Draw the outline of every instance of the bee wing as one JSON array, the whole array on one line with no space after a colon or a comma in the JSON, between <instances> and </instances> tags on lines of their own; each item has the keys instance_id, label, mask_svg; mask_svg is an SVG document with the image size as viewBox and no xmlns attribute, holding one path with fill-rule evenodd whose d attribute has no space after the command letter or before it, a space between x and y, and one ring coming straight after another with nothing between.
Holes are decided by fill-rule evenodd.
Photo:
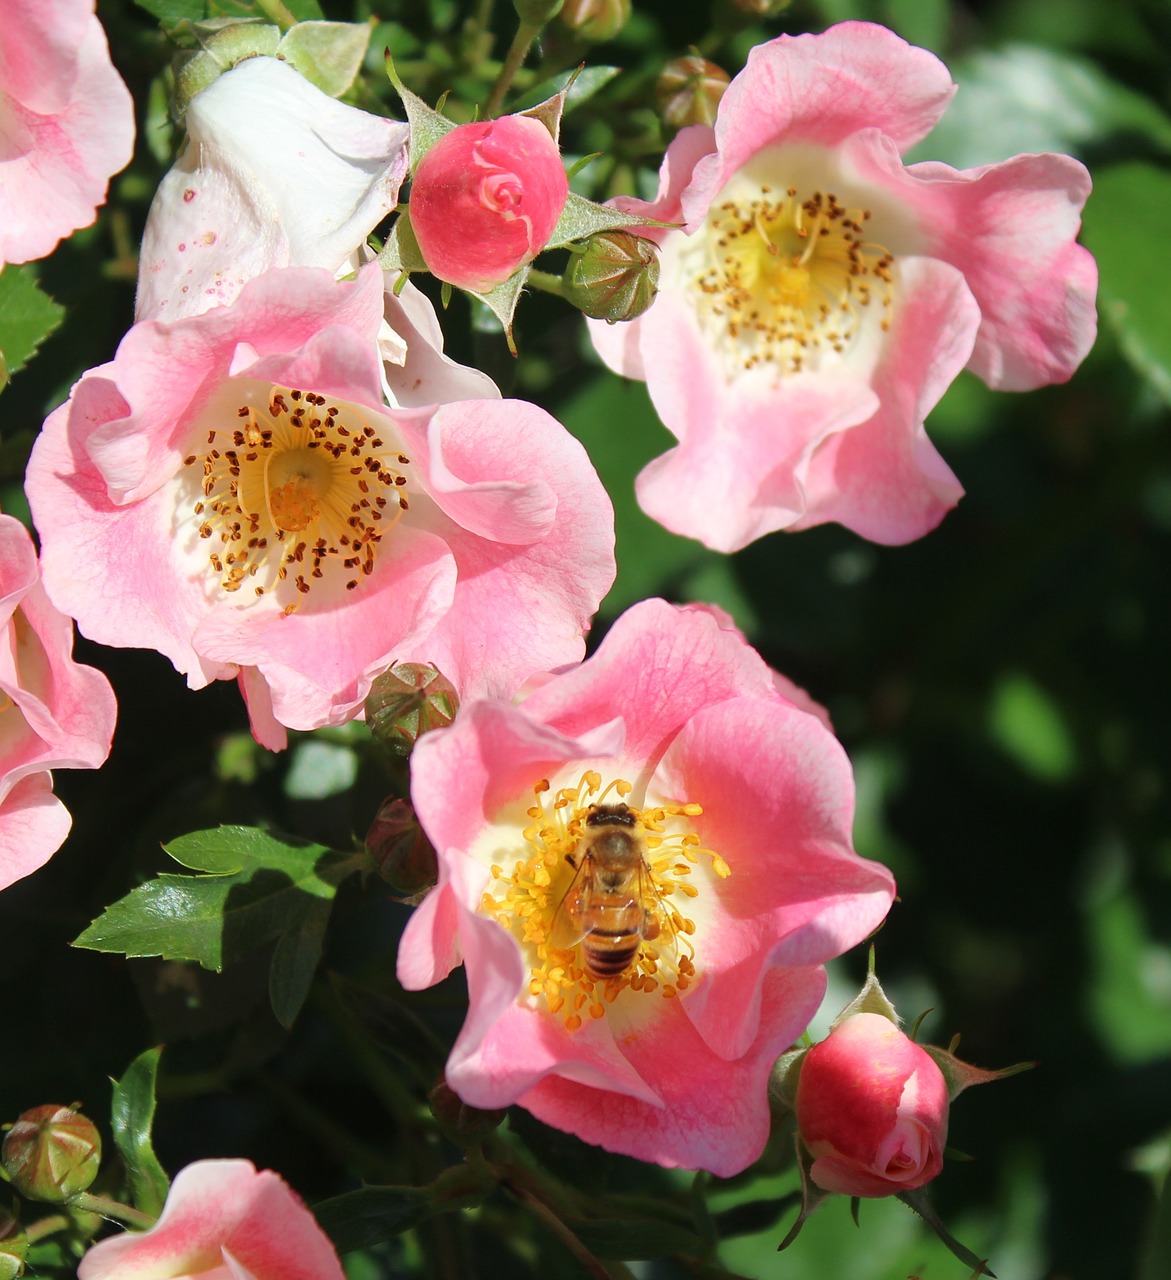
<instances>
[{"instance_id":1,"label":"bee wing","mask_svg":"<svg viewBox=\"0 0 1171 1280\"><path fill-rule=\"evenodd\" d=\"M678 949L678 932L673 921L673 909L670 903L659 890L644 860L639 869L639 892L646 919L643 928L643 937L653 942L661 954L672 954ZM652 919L657 927L652 930L651 925Z\"/></svg>"},{"instance_id":2,"label":"bee wing","mask_svg":"<svg viewBox=\"0 0 1171 1280\"><path fill-rule=\"evenodd\" d=\"M555 910L549 934L549 945L556 949L569 951L577 947L589 931L582 923L586 916L594 890L593 859L587 855L583 857L570 883Z\"/></svg>"}]
</instances>

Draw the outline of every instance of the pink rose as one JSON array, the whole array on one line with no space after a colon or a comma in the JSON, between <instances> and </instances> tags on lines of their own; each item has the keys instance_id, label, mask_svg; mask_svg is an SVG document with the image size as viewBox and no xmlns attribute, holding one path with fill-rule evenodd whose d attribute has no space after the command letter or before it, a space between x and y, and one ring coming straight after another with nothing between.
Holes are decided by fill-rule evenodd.
<instances>
[{"instance_id":1,"label":"pink rose","mask_svg":"<svg viewBox=\"0 0 1171 1280\"><path fill-rule=\"evenodd\" d=\"M97 207L104 203L110 178L131 159L135 134L133 100L111 62L105 34L94 12L95 0L6 0L0 31L0 118L4 142L0 158L0 267L6 262L22 263L49 255L61 239L94 221Z\"/></svg>"},{"instance_id":2,"label":"pink rose","mask_svg":"<svg viewBox=\"0 0 1171 1280\"><path fill-rule=\"evenodd\" d=\"M410 222L429 270L440 279L462 288L482 293L505 280L542 250L554 231L568 195L568 183L557 144L544 124L531 117L514 115L455 127L425 153L414 172L409 203Z\"/></svg>"},{"instance_id":3,"label":"pink rose","mask_svg":"<svg viewBox=\"0 0 1171 1280\"><path fill-rule=\"evenodd\" d=\"M410 919L399 950L399 980L409 989L428 987L464 963L471 1007L446 1067L447 1082L467 1104L488 1110L518 1103L542 1120L606 1148L658 1163L734 1174L758 1157L769 1135L768 1076L774 1060L803 1030L825 991L824 962L860 941L884 918L894 894L889 871L854 854L850 839L854 794L849 760L822 721L781 694L771 670L739 634L708 612L651 600L627 610L587 662L539 683L521 702L467 701L449 729L421 738L412 757L412 802L439 858L439 882Z\"/></svg>"},{"instance_id":4,"label":"pink rose","mask_svg":"<svg viewBox=\"0 0 1171 1280\"><path fill-rule=\"evenodd\" d=\"M78 1266L78 1280L300 1280L345 1280L337 1253L307 1207L276 1173L258 1170L246 1160L204 1160L189 1165L176 1176L157 1224L145 1232L127 1232L92 1245Z\"/></svg>"},{"instance_id":5,"label":"pink rose","mask_svg":"<svg viewBox=\"0 0 1171 1280\"><path fill-rule=\"evenodd\" d=\"M364 245L368 234L394 209L407 167L407 125L368 113L328 97L286 62L269 56L245 59L193 97L185 115L187 139L175 164L160 182L147 219L140 258L136 319L176 320L233 300L245 282L275 266L315 266L335 271Z\"/></svg>"},{"instance_id":6,"label":"pink rose","mask_svg":"<svg viewBox=\"0 0 1171 1280\"><path fill-rule=\"evenodd\" d=\"M383 272L371 263L351 282L336 282L326 270L279 268L247 283L234 302L170 324L140 321L122 341L113 361L86 374L46 423L29 462L27 493L42 540L45 589L100 643L157 649L198 689L212 680L239 677L257 738L273 748L284 744L284 726L302 729L343 722L358 712L373 679L393 661L433 662L464 696L510 696L532 672L579 661L589 621L614 577L612 508L583 448L547 413L525 402L484 399L406 409L385 407L377 338L383 319Z\"/></svg>"},{"instance_id":7,"label":"pink rose","mask_svg":"<svg viewBox=\"0 0 1171 1280\"><path fill-rule=\"evenodd\" d=\"M944 1075L932 1057L882 1014L862 1012L844 1017L822 1042L810 1047L801 1065L796 1097L796 1119L800 1135L813 1160L810 1177L823 1190L861 1197L879 1197L920 1188L941 1171L948 1124L949 1095Z\"/></svg>"},{"instance_id":8,"label":"pink rose","mask_svg":"<svg viewBox=\"0 0 1171 1280\"><path fill-rule=\"evenodd\" d=\"M904 543L932 529L961 496L961 487L925 435L923 420L961 369L969 368L993 387L1022 390L1069 379L1095 339L1096 267L1089 253L1074 242L1090 182L1085 167L1064 155L1030 155L963 172L935 162L904 165L900 155L926 136L955 91L943 63L879 26L847 21L819 35L783 36L755 48L721 100L716 124L681 131L666 153L657 201L618 200L622 208L685 225L679 230L643 231L661 242L659 294L652 308L628 325L589 324L593 340L605 363L624 376L645 379L657 412L680 443L643 470L636 485L642 508L669 529L732 552L768 532L836 521L879 543Z\"/></svg>"},{"instance_id":9,"label":"pink rose","mask_svg":"<svg viewBox=\"0 0 1171 1280\"><path fill-rule=\"evenodd\" d=\"M101 672L72 660L73 622L52 607L40 583L36 552L26 528L12 516L0 515L0 808L0 890L41 867L66 838L72 821L63 804L52 795L51 768L98 768L109 753L116 714L114 692Z\"/></svg>"}]
</instances>

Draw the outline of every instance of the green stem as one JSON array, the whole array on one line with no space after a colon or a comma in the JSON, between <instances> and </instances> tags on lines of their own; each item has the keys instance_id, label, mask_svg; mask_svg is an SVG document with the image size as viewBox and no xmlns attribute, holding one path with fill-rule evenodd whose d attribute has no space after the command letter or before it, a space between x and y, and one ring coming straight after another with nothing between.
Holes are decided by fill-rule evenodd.
<instances>
[{"instance_id":1,"label":"green stem","mask_svg":"<svg viewBox=\"0 0 1171 1280\"><path fill-rule=\"evenodd\" d=\"M622 1262L613 1262L608 1266L588 1249L566 1223L532 1192L512 1182L505 1182L506 1189L538 1218L566 1247L582 1264L595 1280L635 1280L632 1274Z\"/></svg>"},{"instance_id":2,"label":"green stem","mask_svg":"<svg viewBox=\"0 0 1171 1280\"><path fill-rule=\"evenodd\" d=\"M297 24L298 20L280 0L257 0L258 6L272 22L276 23L283 31Z\"/></svg>"},{"instance_id":3,"label":"green stem","mask_svg":"<svg viewBox=\"0 0 1171 1280\"><path fill-rule=\"evenodd\" d=\"M530 270L526 280L527 285L542 291L559 296L564 297L564 291L562 277L556 274L537 270Z\"/></svg>"},{"instance_id":4,"label":"green stem","mask_svg":"<svg viewBox=\"0 0 1171 1280\"><path fill-rule=\"evenodd\" d=\"M30 1245L57 1232L71 1228L73 1224L71 1219L66 1214L54 1214L29 1224L25 1229L25 1234Z\"/></svg>"},{"instance_id":5,"label":"green stem","mask_svg":"<svg viewBox=\"0 0 1171 1280\"><path fill-rule=\"evenodd\" d=\"M83 1191L69 1200L70 1207L81 1211L95 1213L107 1219L123 1222L137 1229L145 1230L155 1225L156 1218L105 1196Z\"/></svg>"},{"instance_id":6,"label":"green stem","mask_svg":"<svg viewBox=\"0 0 1171 1280\"><path fill-rule=\"evenodd\" d=\"M522 21L484 107L484 118L492 118L498 114L502 106L504 98L517 72L520 68L540 30L539 26L528 24Z\"/></svg>"}]
</instances>

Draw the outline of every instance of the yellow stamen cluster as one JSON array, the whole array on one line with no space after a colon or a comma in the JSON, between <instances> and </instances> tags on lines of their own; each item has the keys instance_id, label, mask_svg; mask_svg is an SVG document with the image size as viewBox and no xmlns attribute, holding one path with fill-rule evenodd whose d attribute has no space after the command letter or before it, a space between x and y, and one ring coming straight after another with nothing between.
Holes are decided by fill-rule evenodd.
<instances>
[{"instance_id":1,"label":"yellow stamen cluster","mask_svg":"<svg viewBox=\"0 0 1171 1280\"><path fill-rule=\"evenodd\" d=\"M871 217L869 210L844 207L834 194L817 191L803 199L794 186L778 196L766 185L754 199L728 199L711 209L707 226L708 263L695 280L701 320L707 329L731 341L720 345L731 352L736 366L747 369L766 363L784 375L809 367L811 357L823 351L844 352L857 335L863 311L877 298L882 309L881 328L889 328L894 257L884 247L863 239L863 224Z\"/></svg>"},{"instance_id":2,"label":"yellow stamen cluster","mask_svg":"<svg viewBox=\"0 0 1171 1280\"><path fill-rule=\"evenodd\" d=\"M341 579L349 592L373 571L379 543L408 508L406 468L410 462L355 405L332 402L314 392L273 387L265 405L240 404L235 426L211 428L204 453L187 456L185 466L202 469L202 497L194 505L200 536L213 544L208 558L223 590L234 593L247 585L256 598L286 582L296 589L284 611L290 614L322 579Z\"/></svg>"},{"instance_id":3,"label":"yellow stamen cluster","mask_svg":"<svg viewBox=\"0 0 1171 1280\"><path fill-rule=\"evenodd\" d=\"M584 1016L600 1019L625 990L675 998L696 982L695 921L686 914L686 903L701 896L692 871L706 857L713 872L722 879L731 873L722 856L700 845L699 837L678 820L701 816L702 805L667 803L640 809L625 803L632 785L620 778L604 785L598 772L586 771L576 785L552 792L547 778L534 784L535 804L526 811L532 823L523 830L524 849L510 870L492 865L493 882L482 898L482 910L515 935L531 962L528 995L543 1000L550 1013L562 1017L570 1032L582 1027ZM633 831L643 852L641 866L631 880L631 893L637 895L646 923L630 964L620 975L598 979L590 974L582 951L589 942L588 932L574 947L553 945L570 890L582 882L590 834L586 819L597 807L618 804L634 819Z\"/></svg>"}]
</instances>

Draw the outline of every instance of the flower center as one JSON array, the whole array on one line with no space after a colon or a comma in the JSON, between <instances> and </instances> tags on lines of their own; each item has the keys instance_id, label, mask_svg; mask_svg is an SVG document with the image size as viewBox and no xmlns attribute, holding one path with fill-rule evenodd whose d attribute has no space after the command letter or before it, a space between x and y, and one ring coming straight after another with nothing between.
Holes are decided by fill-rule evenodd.
<instances>
[{"instance_id":1,"label":"flower center","mask_svg":"<svg viewBox=\"0 0 1171 1280\"><path fill-rule=\"evenodd\" d=\"M372 574L380 541L408 508L405 472L410 460L382 438L380 428L365 420L363 410L344 402L332 402L312 392L273 386L266 404L242 403L237 410L238 421L230 427L214 427L208 432L206 452L186 457L185 466L202 469L202 498L193 505L201 537L213 543L208 559L224 591L237 592L247 584L256 598L291 583L285 613L293 612L319 581L343 582L346 590L356 589L362 576Z\"/></svg>"},{"instance_id":2,"label":"flower center","mask_svg":"<svg viewBox=\"0 0 1171 1280\"><path fill-rule=\"evenodd\" d=\"M894 256L882 246L863 239L863 225L870 217L870 210L845 207L834 194L815 191L805 199L794 186L781 195L762 185L757 195L728 199L713 207L707 219L704 256L693 277L701 322L737 370L768 363L781 374L798 372L816 364L816 357L825 352L843 353L854 340L866 310L877 299L881 310L881 328L888 329Z\"/></svg>"},{"instance_id":3,"label":"flower center","mask_svg":"<svg viewBox=\"0 0 1171 1280\"><path fill-rule=\"evenodd\" d=\"M703 847L686 820L701 815L702 805L666 803L640 809L625 802L633 786L620 778L604 785L598 772L586 771L577 785L553 791L547 778L534 783L535 804L526 811L533 824L523 830L524 849L509 872L496 864L480 909L515 935L530 960L529 997L544 1003L573 1032L582 1026L584 1012L596 1020L625 991L674 998L697 982L695 920L686 913L688 901L701 896L692 871L705 855L717 877L726 877L731 871L722 856Z\"/></svg>"}]
</instances>

